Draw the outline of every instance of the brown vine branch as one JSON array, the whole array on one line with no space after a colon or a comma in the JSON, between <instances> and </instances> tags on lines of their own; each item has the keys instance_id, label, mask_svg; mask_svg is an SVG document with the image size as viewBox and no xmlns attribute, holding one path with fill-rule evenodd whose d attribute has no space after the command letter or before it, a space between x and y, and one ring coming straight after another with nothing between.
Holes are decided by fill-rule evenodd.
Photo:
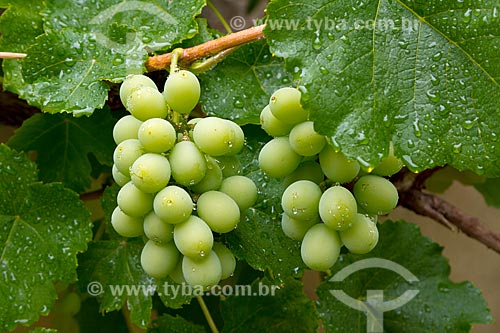
<instances>
[{"instance_id":1,"label":"brown vine branch","mask_svg":"<svg viewBox=\"0 0 500 333\"><path fill-rule=\"evenodd\" d=\"M197 60L212 56L224 50L232 48L264 38L263 30L264 24L227 35L184 50L180 58L183 63L189 64ZM165 69L169 68L172 56L171 52L163 55L151 56L146 63L146 67L149 71L153 71Z\"/></svg>"}]
</instances>

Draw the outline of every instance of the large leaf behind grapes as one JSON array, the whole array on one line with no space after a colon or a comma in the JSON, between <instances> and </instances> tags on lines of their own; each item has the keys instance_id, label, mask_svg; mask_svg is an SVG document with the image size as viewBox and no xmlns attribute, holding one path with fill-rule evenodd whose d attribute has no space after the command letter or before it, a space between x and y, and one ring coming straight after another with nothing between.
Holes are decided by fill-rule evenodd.
<instances>
[{"instance_id":1,"label":"large leaf behind grapes","mask_svg":"<svg viewBox=\"0 0 500 333\"><path fill-rule=\"evenodd\" d=\"M411 170L421 170L448 163L459 169L469 169L489 175L500 175L500 146L498 142L500 123L500 6L497 0L473 1L455 1L439 0L426 2L406 0L355 1L303 0L271 1L267 9L268 19L265 31L273 52L285 58L289 70L295 72L304 88L303 103L311 112L311 117L318 131L329 136L348 155L358 159L367 166L376 164L388 151L390 140L394 143L396 154L402 158Z\"/></svg>"}]
</instances>

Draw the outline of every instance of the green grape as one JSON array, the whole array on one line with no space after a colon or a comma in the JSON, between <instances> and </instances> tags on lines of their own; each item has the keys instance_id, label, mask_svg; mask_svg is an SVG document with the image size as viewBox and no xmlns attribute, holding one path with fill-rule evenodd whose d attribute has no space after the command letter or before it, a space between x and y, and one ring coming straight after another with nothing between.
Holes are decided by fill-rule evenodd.
<instances>
[{"instance_id":1,"label":"green grape","mask_svg":"<svg viewBox=\"0 0 500 333\"><path fill-rule=\"evenodd\" d=\"M296 170L284 178L283 183L286 188L291 184L299 180L309 180L319 185L324 179L324 175L322 170L319 164L315 161L309 160L310 161L305 161L300 164L299 165Z\"/></svg>"},{"instance_id":2,"label":"green grape","mask_svg":"<svg viewBox=\"0 0 500 333\"><path fill-rule=\"evenodd\" d=\"M124 237L135 237L139 236L143 234L143 218L139 217L132 217L126 214L118 207L116 207L113 212L111 218L111 223L115 231L120 235Z\"/></svg>"},{"instance_id":3,"label":"green grape","mask_svg":"<svg viewBox=\"0 0 500 333\"><path fill-rule=\"evenodd\" d=\"M150 212L144 219L144 232L147 238L156 242L157 243L165 243L169 242L173 240L173 235L174 225L167 223L158 217L154 212Z\"/></svg>"},{"instance_id":4,"label":"green grape","mask_svg":"<svg viewBox=\"0 0 500 333\"><path fill-rule=\"evenodd\" d=\"M215 242L212 249L217 255L220 261L221 265L221 275L220 279L222 280L228 278L233 275L234 271L236 267L236 258L228 248L223 244L219 242Z\"/></svg>"},{"instance_id":5,"label":"green grape","mask_svg":"<svg viewBox=\"0 0 500 333\"><path fill-rule=\"evenodd\" d=\"M138 132L140 125L141 127L142 122L131 115L126 115L118 120L114 126L113 131L113 137L116 144L118 144L128 139L138 139Z\"/></svg>"},{"instance_id":6,"label":"green grape","mask_svg":"<svg viewBox=\"0 0 500 333\"><path fill-rule=\"evenodd\" d=\"M76 315L80 310L81 308L81 300L80 295L74 292L69 292L71 293L66 294L60 303L60 307L65 314L72 316Z\"/></svg>"},{"instance_id":7,"label":"green grape","mask_svg":"<svg viewBox=\"0 0 500 333\"><path fill-rule=\"evenodd\" d=\"M311 269L318 271L326 271L334 265L339 256L342 244L336 231L330 228L323 223L318 223L311 227L306 233L302 241L301 248L301 256L304 263Z\"/></svg>"},{"instance_id":8,"label":"green grape","mask_svg":"<svg viewBox=\"0 0 500 333\"><path fill-rule=\"evenodd\" d=\"M144 149L140 143L138 139L128 139L118 144L114 151L113 160L116 167L124 176L129 177L130 175L130 168L137 158L141 156L144 152Z\"/></svg>"},{"instance_id":9,"label":"green grape","mask_svg":"<svg viewBox=\"0 0 500 333\"><path fill-rule=\"evenodd\" d=\"M138 74L140 75L129 75L123 82L120 87L119 93L122 104L125 106L128 98L133 90L141 86L145 86L153 88L157 90L156 84L148 77L144 75Z\"/></svg>"},{"instance_id":10,"label":"green grape","mask_svg":"<svg viewBox=\"0 0 500 333\"><path fill-rule=\"evenodd\" d=\"M402 161L394 155L394 149L392 143L390 144L389 153L387 157L386 157L373 169L371 173L376 175L383 176L391 176L398 172L402 169L403 165Z\"/></svg>"},{"instance_id":11,"label":"green grape","mask_svg":"<svg viewBox=\"0 0 500 333\"><path fill-rule=\"evenodd\" d=\"M301 94L299 90L289 87L284 87L286 88L281 88L274 92L271 97L269 102L270 110L274 116L279 120L288 124L297 124L301 122L306 121L308 117L308 112L302 108L300 101L301 97Z\"/></svg>"},{"instance_id":12,"label":"green grape","mask_svg":"<svg viewBox=\"0 0 500 333\"><path fill-rule=\"evenodd\" d=\"M213 244L213 236L212 231L206 222L197 216L191 215L186 221L175 225L174 230L174 241L176 246L183 255L198 260L203 258L211 251Z\"/></svg>"},{"instance_id":13,"label":"green grape","mask_svg":"<svg viewBox=\"0 0 500 333\"><path fill-rule=\"evenodd\" d=\"M181 141L175 145L170 154L169 158L172 175L176 182L185 186L191 186L197 183L203 179L207 171L206 161L205 158L196 145L190 141Z\"/></svg>"},{"instance_id":14,"label":"green grape","mask_svg":"<svg viewBox=\"0 0 500 333\"><path fill-rule=\"evenodd\" d=\"M269 105L266 105L262 111L260 115L260 123L263 130L269 135L274 137L285 136L289 134L293 126L293 125L289 124L277 119L272 113Z\"/></svg>"},{"instance_id":15,"label":"green grape","mask_svg":"<svg viewBox=\"0 0 500 333\"><path fill-rule=\"evenodd\" d=\"M218 190L220 187L223 180L223 175L221 170L217 162L213 157L206 155L206 160L207 170L205 176L201 181L194 185L189 188L196 193L203 193L212 190Z\"/></svg>"},{"instance_id":16,"label":"green grape","mask_svg":"<svg viewBox=\"0 0 500 333\"><path fill-rule=\"evenodd\" d=\"M152 153L146 153L138 158L133 164L130 169L131 179L135 186L145 193L154 193L159 191L164 188L168 184L171 175L170 164L167 158L161 155Z\"/></svg>"},{"instance_id":17,"label":"green grape","mask_svg":"<svg viewBox=\"0 0 500 333\"><path fill-rule=\"evenodd\" d=\"M299 241L303 239L307 231L315 224L320 222L319 218L308 220L298 220L293 218L289 216L285 213L282 214L281 226L283 231L286 236L292 239Z\"/></svg>"},{"instance_id":18,"label":"green grape","mask_svg":"<svg viewBox=\"0 0 500 333\"><path fill-rule=\"evenodd\" d=\"M216 253L211 249L202 260L196 260L186 256L183 257L182 268L183 275L187 283L192 286L197 288L200 287L206 290L218 284L221 278L222 272L222 268L221 263Z\"/></svg>"},{"instance_id":19,"label":"green grape","mask_svg":"<svg viewBox=\"0 0 500 333\"><path fill-rule=\"evenodd\" d=\"M133 217L141 217L145 215L151 211L153 207L153 195L142 191L137 188L132 182L127 182L119 191L117 197L117 201L118 205L123 212Z\"/></svg>"},{"instance_id":20,"label":"green grape","mask_svg":"<svg viewBox=\"0 0 500 333\"><path fill-rule=\"evenodd\" d=\"M319 202L319 213L322 221L328 226L335 230L343 230L349 228L352 224L357 212L357 201L349 190L341 186L332 186L323 193Z\"/></svg>"},{"instance_id":21,"label":"green grape","mask_svg":"<svg viewBox=\"0 0 500 333\"><path fill-rule=\"evenodd\" d=\"M301 160L301 156L299 155L291 148L288 137L277 137L266 143L261 150L258 157L259 166L268 176L276 178L281 178L286 176L293 172L298 166Z\"/></svg>"},{"instance_id":22,"label":"green grape","mask_svg":"<svg viewBox=\"0 0 500 333\"><path fill-rule=\"evenodd\" d=\"M192 73L186 70L181 70L170 74L165 82L163 95L168 105L176 112L183 114L189 114L198 103L200 96L200 85L196 76Z\"/></svg>"},{"instance_id":23,"label":"green grape","mask_svg":"<svg viewBox=\"0 0 500 333\"><path fill-rule=\"evenodd\" d=\"M176 224L186 221L190 216L194 207L191 197L187 191L180 187L171 184L156 194L153 205L155 214L167 223Z\"/></svg>"},{"instance_id":24,"label":"green grape","mask_svg":"<svg viewBox=\"0 0 500 333\"><path fill-rule=\"evenodd\" d=\"M322 151L326 144L326 140L324 136L317 133L314 129L314 123L311 121L307 121L298 124L294 126L289 135L290 144L294 151L300 155L305 156L314 156Z\"/></svg>"},{"instance_id":25,"label":"green grape","mask_svg":"<svg viewBox=\"0 0 500 333\"><path fill-rule=\"evenodd\" d=\"M219 191L209 191L204 193L198 198L197 207L198 216L202 218L210 227L214 231L220 233L225 233L233 230L237 225L240 219L240 211L238 205L231 197L224 193Z\"/></svg>"},{"instance_id":26,"label":"green grape","mask_svg":"<svg viewBox=\"0 0 500 333\"><path fill-rule=\"evenodd\" d=\"M121 187L131 180L130 177L125 175L119 171L115 164L113 164L112 169L112 175L115 182Z\"/></svg>"},{"instance_id":27,"label":"green grape","mask_svg":"<svg viewBox=\"0 0 500 333\"><path fill-rule=\"evenodd\" d=\"M149 275L155 278L164 278L172 272L176 266L180 258L180 254L173 242L170 242L162 244L157 243L151 240L149 240L145 245L141 253L141 265L144 271Z\"/></svg>"},{"instance_id":28,"label":"green grape","mask_svg":"<svg viewBox=\"0 0 500 333\"><path fill-rule=\"evenodd\" d=\"M164 119L158 118L153 118L145 121L138 129L138 139L146 151L156 153L162 153L172 149L176 142L177 134L171 123Z\"/></svg>"},{"instance_id":29,"label":"green grape","mask_svg":"<svg viewBox=\"0 0 500 333\"><path fill-rule=\"evenodd\" d=\"M235 155L239 153L242 149L244 145L245 140L244 133L240 126L234 122L229 120L225 120L229 125L231 129L231 138L229 144L229 150L226 155Z\"/></svg>"},{"instance_id":30,"label":"green grape","mask_svg":"<svg viewBox=\"0 0 500 333\"><path fill-rule=\"evenodd\" d=\"M327 178L334 182L342 183L346 183L351 181L357 176L360 169L359 162L350 160L341 152L335 152L332 146L326 145L319 155L319 162L322 169Z\"/></svg>"},{"instance_id":31,"label":"green grape","mask_svg":"<svg viewBox=\"0 0 500 333\"><path fill-rule=\"evenodd\" d=\"M339 233L342 242L351 253L360 254L365 254L371 251L378 244L379 234L376 224L371 221L370 218L362 214L357 214L351 227Z\"/></svg>"},{"instance_id":32,"label":"green grape","mask_svg":"<svg viewBox=\"0 0 500 333\"><path fill-rule=\"evenodd\" d=\"M236 175L224 179L219 189L222 192L226 194L232 198L236 202L241 212L251 207L255 203L257 199L258 191L256 186L254 182L249 178L244 176Z\"/></svg>"},{"instance_id":33,"label":"green grape","mask_svg":"<svg viewBox=\"0 0 500 333\"><path fill-rule=\"evenodd\" d=\"M161 93L157 89L146 86L140 86L140 87L133 89L127 100L126 109L136 118L143 121L153 118L165 118L168 113L167 105Z\"/></svg>"},{"instance_id":34,"label":"green grape","mask_svg":"<svg viewBox=\"0 0 500 333\"><path fill-rule=\"evenodd\" d=\"M389 181L382 177L374 175L365 175L358 179L354 186L353 191L355 197L359 204L367 213L372 214L384 215L389 213L397 206L398 200L398 192L394 185Z\"/></svg>"},{"instance_id":35,"label":"green grape","mask_svg":"<svg viewBox=\"0 0 500 333\"><path fill-rule=\"evenodd\" d=\"M322 193L322 192L318 185L308 180L301 180L293 183L285 189L282 196L281 205L285 213L291 217L298 220L313 220L317 219L318 213L318 207Z\"/></svg>"},{"instance_id":36,"label":"green grape","mask_svg":"<svg viewBox=\"0 0 500 333\"><path fill-rule=\"evenodd\" d=\"M223 119L215 117L207 117L198 121L193 130L193 137L194 141L200 150L205 153L212 156L219 156L227 154L230 150L233 143L232 142L233 134L231 125Z\"/></svg>"},{"instance_id":37,"label":"green grape","mask_svg":"<svg viewBox=\"0 0 500 333\"><path fill-rule=\"evenodd\" d=\"M182 264L184 256L181 254L177 264L173 270L169 275L170 278L176 283L181 284L186 283L186 280L184 278L182 270Z\"/></svg>"},{"instance_id":38,"label":"green grape","mask_svg":"<svg viewBox=\"0 0 500 333\"><path fill-rule=\"evenodd\" d=\"M219 165L223 175L223 177L227 178L228 177L240 174L241 170L241 163L237 157L235 156L219 156L215 159Z\"/></svg>"}]
</instances>

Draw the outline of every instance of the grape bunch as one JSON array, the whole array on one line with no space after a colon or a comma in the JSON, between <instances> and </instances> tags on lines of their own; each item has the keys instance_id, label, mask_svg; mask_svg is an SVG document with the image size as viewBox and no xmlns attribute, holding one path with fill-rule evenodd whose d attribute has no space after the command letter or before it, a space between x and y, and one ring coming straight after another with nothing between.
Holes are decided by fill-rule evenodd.
<instances>
[{"instance_id":1,"label":"grape bunch","mask_svg":"<svg viewBox=\"0 0 500 333\"><path fill-rule=\"evenodd\" d=\"M358 162L347 158L342 152L332 146L325 137L315 131L313 122L308 120L308 112L300 105L301 93L296 89L288 87L279 89L272 94L269 104L262 111L260 117L261 127L273 138L262 147L258 159L260 167L269 177L282 178L285 188L280 202L283 210L281 224L283 232L290 238L301 242L301 254L303 262L312 270L325 271L331 268L337 260L343 245L352 253L365 254L372 250L378 241L377 217L391 212L398 204L398 192L392 183L384 177L393 175L403 167L402 162L394 156L392 146L389 155L370 172L361 169Z\"/></svg>"},{"instance_id":2,"label":"grape bunch","mask_svg":"<svg viewBox=\"0 0 500 333\"><path fill-rule=\"evenodd\" d=\"M220 242L215 241L220 234L229 232L236 228L242 212L254 204L257 197L257 189L252 180L239 174L241 166L236 156L244 144L244 134L241 128L232 121L215 117L195 118L188 121L188 115L198 103L200 95L200 85L195 75L185 70L178 70L169 74L162 94L151 79L143 75L128 76L120 88L120 97L123 104L130 113L119 120L112 131L117 146L114 152L112 174L115 181L121 187L117 196L117 206L112 213L111 222L114 229L119 235L126 237L146 236L147 240L141 254L141 264L145 272L155 278L171 277L174 281L207 288L230 276L235 269L236 261L230 250Z\"/></svg>"}]
</instances>

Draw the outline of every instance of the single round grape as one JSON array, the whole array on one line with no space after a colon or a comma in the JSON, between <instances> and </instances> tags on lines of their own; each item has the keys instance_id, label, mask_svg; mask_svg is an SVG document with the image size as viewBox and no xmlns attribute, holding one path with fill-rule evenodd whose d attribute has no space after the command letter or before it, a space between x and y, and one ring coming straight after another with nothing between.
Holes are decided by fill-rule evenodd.
<instances>
[{"instance_id":1,"label":"single round grape","mask_svg":"<svg viewBox=\"0 0 500 333\"><path fill-rule=\"evenodd\" d=\"M159 191L164 188L168 184L171 175L170 164L167 158L161 155L152 153L146 153L138 158L133 164L130 169L131 179L135 186L145 193L154 193Z\"/></svg>"},{"instance_id":2,"label":"single round grape","mask_svg":"<svg viewBox=\"0 0 500 333\"><path fill-rule=\"evenodd\" d=\"M156 242L157 243L165 243L169 242L173 240L173 235L174 225L167 223L158 217L154 212L150 212L144 219L144 232L147 238Z\"/></svg>"},{"instance_id":3,"label":"single round grape","mask_svg":"<svg viewBox=\"0 0 500 333\"><path fill-rule=\"evenodd\" d=\"M80 295L74 292L69 292L71 293L66 294L62 300L61 299L60 307L63 311L65 315L66 314L70 316L74 316L75 315L80 311L81 307L81 300Z\"/></svg>"},{"instance_id":4,"label":"single round grape","mask_svg":"<svg viewBox=\"0 0 500 333\"><path fill-rule=\"evenodd\" d=\"M120 236L127 237L135 237L139 236L143 234L143 218L139 217L132 217L126 214L118 207L116 207L113 212L111 218L111 223L114 229Z\"/></svg>"},{"instance_id":5,"label":"single round grape","mask_svg":"<svg viewBox=\"0 0 500 333\"><path fill-rule=\"evenodd\" d=\"M112 169L112 175L115 182L121 187L131 180L130 177L125 175L119 171L115 164L113 164Z\"/></svg>"},{"instance_id":6,"label":"single round grape","mask_svg":"<svg viewBox=\"0 0 500 333\"><path fill-rule=\"evenodd\" d=\"M229 151L225 154L228 155L235 155L239 153L242 149L244 145L245 140L244 133L240 126L234 122L229 120L225 120L229 125L231 129L231 138L229 144Z\"/></svg>"},{"instance_id":7,"label":"single round grape","mask_svg":"<svg viewBox=\"0 0 500 333\"><path fill-rule=\"evenodd\" d=\"M138 139L146 151L156 153L162 153L172 149L176 142L177 138L177 134L172 124L165 119L157 118L153 118L145 121L138 129Z\"/></svg>"},{"instance_id":8,"label":"single round grape","mask_svg":"<svg viewBox=\"0 0 500 333\"><path fill-rule=\"evenodd\" d=\"M266 143L261 150L258 159L260 168L270 177L279 178L285 177L294 171L298 166L301 160L301 156L296 153L291 147L289 142L288 137L277 137Z\"/></svg>"},{"instance_id":9,"label":"single round grape","mask_svg":"<svg viewBox=\"0 0 500 333\"><path fill-rule=\"evenodd\" d=\"M371 251L378 244L379 234L376 224L371 221L370 218L362 214L357 214L351 227L339 233L342 242L351 253L360 254L365 254Z\"/></svg>"},{"instance_id":10,"label":"single round grape","mask_svg":"<svg viewBox=\"0 0 500 333\"><path fill-rule=\"evenodd\" d=\"M206 160L207 170L205 176L201 181L194 185L189 188L196 193L203 193L212 190L218 190L222 183L223 179L223 175L221 170L216 160L212 157L206 155Z\"/></svg>"},{"instance_id":11,"label":"single round grape","mask_svg":"<svg viewBox=\"0 0 500 333\"><path fill-rule=\"evenodd\" d=\"M174 241L176 246L183 255L198 260L204 258L211 251L213 244L213 236L212 231L205 221L198 217L193 215L191 215L186 221L175 225L174 230Z\"/></svg>"},{"instance_id":12,"label":"single round grape","mask_svg":"<svg viewBox=\"0 0 500 333\"><path fill-rule=\"evenodd\" d=\"M201 91L199 82L196 76L188 70L180 70L170 74L165 82L163 95L168 105L176 112L183 114L189 114L198 103Z\"/></svg>"},{"instance_id":13,"label":"single round grape","mask_svg":"<svg viewBox=\"0 0 500 333\"><path fill-rule=\"evenodd\" d=\"M197 288L201 288L206 290L218 284L221 278L222 272L222 268L221 263L216 253L211 249L202 260L195 260L186 256L183 257L182 268L183 275L187 283L192 286Z\"/></svg>"},{"instance_id":14,"label":"single round grape","mask_svg":"<svg viewBox=\"0 0 500 333\"><path fill-rule=\"evenodd\" d=\"M210 227L214 231L220 233L225 233L233 230L237 225L240 219L240 211L238 205L231 197L224 193L219 191L209 191L204 193L198 198L197 207L198 216L202 218Z\"/></svg>"},{"instance_id":15,"label":"single round grape","mask_svg":"<svg viewBox=\"0 0 500 333\"><path fill-rule=\"evenodd\" d=\"M231 149L233 133L231 125L223 119L215 117L208 117L200 120L195 126L193 130L193 137L194 141L200 150L205 153L212 156L219 156L227 154Z\"/></svg>"},{"instance_id":16,"label":"single round grape","mask_svg":"<svg viewBox=\"0 0 500 333\"><path fill-rule=\"evenodd\" d=\"M274 116L279 120L288 124L297 124L301 122L306 121L308 117L308 112L302 108L300 101L301 97L301 94L299 90L289 87L285 87L279 89L273 93L271 97L269 102L270 110Z\"/></svg>"},{"instance_id":17,"label":"single round grape","mask_svg":"<svg viewBox=\"0 0 500 333\"><path fill-rule=\"evenodd\" d=\"M138 139L128 139L118 144L114 151L113 160L116 167L122 174L128 177L130 176L130 168L137 158L141 156L144 152L144 149L140 143Z\"/></svg>"},{"instance_id":18,"label":"single round grape","mask_svg":"<svg viewBox=\"0 0 500 333\"><path fill-rule=\"evenodd\" d=\"M180 284L186 283L186 281L184 278L182 270L182 263L184 256L181 254L177 264L174 269L169 275L169 276L175 283Z\"/></svg>"},{"instance_id":19,"label":"single round grape","mask_svg":"<svg viewBox=\"0 0 500 333\"><path fill-rule=\"evenodd\" d=\"M301 256L304 263L311 269L318 271L326 271L334 265L339 256L342 244L337 232L327 226L323 223L318 223L311 227L306 233L302 241L301 248Z\"/></svg>"},{"instance_id":20,"label":"single round grape","mask_svg":"<svg viewBox=\"0 0 500 333\"><path fill-rule=\"evenodd\" d=\"M177 143L171 151L169 158L172 175L176 182L185 186L191 186L197 183L203 179L207 170L206 162L205 158L196 145L190 141L182 141Z\"/></svg>"},{"instance_id":21,"label":"single round grape","mask_svg":"<svg viewBox=\"0 0 500 333\"><path fill-rule=\"evenodd\" d=\"M141 127L142 122L131 115L126 115L118 120L114 126L113 131L113 137L116 144L118 144L128 139L138 139L138 132L140 125Z\"/></svg>"},{"instance_id":22,"label":"single round grape","mask_svg":"<svg viewBox=\"0 0 500 333\"><path fill-rule=\"evenodd\" d=\"M319 213L322 221L328 226L335 230L344 230L352 226L353 220L357 213L357 203L351 192L347 189L341 186L332 186L323 193L319 202Z\"/></svg>"},{"instance_id":23,"label":"single round grape","mask_svg":"<svg viewBox=\"0 0 500 333\"><path fill-rule=\"evenodd\" d=\"M289 134L293 126L293 125L284 122L276 118L272 113L270 109L269 105L266 105L262 111L260 115L260 123L263 130L269 135L274 137L285 136Z\"/></svg>"},{"instance_id":24,"label":"single round grape","mask_svg":"<svg viewBox=\"0 0 500 333\"><path fill-rule=\"evenodd\" d=\"M318 134L314 129L314 123L311 121L307 121L298 124L294 126L289 135L290 144L294 151L300 155L305 156L314 156L322 151L326 144L326 138L322 135Z\"/></svg>"},{"instance_id":25,"label":"single round grape","mask_svg":"<svg viewBox=\"0 0 500 333\"><path fill-rule=\"evenodd\" d=\"M254 205L257 199L258 192L257 188L255 184L250 178L240 175L236 175L224 179L218 191L225 193L233 199L237 204L240 210L243 211L249 208Z\"/></svg>"},{"instance_id":26,"label":"single round grape","mask_svg":"<svg viewBox=\"0 0 500 333\"><path fill-rule=\"evenodd\" d=\"M319 217L315 219L307 220L298 220L293 218L289 216L285 213L282 214L281 226L283 231L286 236L297 241L301 241L308 230L315 224L320 222Z\"/></svg>"},{"instance_id":27,"label":"single round grape","mask_svg":"<svg viewBox=\"0 0 500 333\"><path fill-rule=\"evenodd\" d=\"M166 118L168 111L167 105L161 93L157 89L146 86L141 86L132 90L127 100L126 109L136 118L143 121L153 118Z\"/></svg>"},{"instance_id":28,"label":"single round grape","mask_svg":"<svg viewBox=\"0 0 500 333\"><path fill-rule=\"evenodd\" d=\"M176 266L180 258L180 254L173 242L170 242L162 244L157 243L151 240L149 240L145 245L141 253L141 265L144 271L149 275L155 278L164 278L172 272Z\"/></svg>"},{"instance_id":29,"label":"single round grape","mask_svg":"<svg viewBox=\"0 0 500 333\"><path fill-rule=\"evenodd\" d=\"M137 188L132 182L127 182L119 191L117 197L117 203L120 208L124 213L133 217L141 217L145 215L152 210L153 206L153 195L142 191Z\"/></svg>"},{"instance_id":30,"label":"single round grape","mask_svg":"<svg viewBox=\"0 0 500 333\"><path fill-rule=\"evenodd\" d=\"M241 163L237 157L235 156L218 156L216 159L219 165L223 175L223 177L227 178L228 177L240 174L241 170Z\"/></svg>"},{"instance_id":31,"label":"single round grape","mask_svg":"<svg viewBox=\"0 0 500 333\"><path fill-rule=\"evenodd\" d=\"M144 75L141 74L137 75L129 75L123 82L120 87L119 93L122 104L125 106L128 98L133 90L141 86L145 86L153 88L157 90L156 84L148 77Z\"/></svg>"},{"instance_id":32,"label":"single round grape","mask_svg":"<svg viewBox=\"0 0 500 333\"><path fill-rule=\"evenodd\" d=\"M360 169L359 162L350 160L341 152L335 152L332 146L326 145L319 155L319 162L322 169L327 178L334 182L342 183L346 183L351 181L357 176Z\"/></svg>"},{"instance_id":33,"label":"single round grape","mask_svg":"<svg viewBox=\"0 0 500 333\"><path fill-rule=\"evenodd\" d=\"M395 157L394 153L394 149L392 143L391 144L389 150L389 154L373 169L371 173L376 175L383 176L391 176L395 174L401 170L403 166L403 162L399 158Z\"/></svg>"},{"instance_id":34,"label":"single round grape","mask_svg":"<svg viewBox=\"0 0 500 333\"><path fill-rule=\"evenodd\" d=\"M219 242L215 242L212 249L217 255L221 263L221 280L225 279L233 275L234 271L236 267L236 258L228 248L223 244Z\"/></svg>"},{"instance_id":35,"label":"single round grape","mask_svg":"<svg viewBox=\"0 0 500 333\"><path fill-rule=\"evenodd\" d=\"M188 192L182 188L171 184L156 194L153 205L155 214L167 223L176 224L186 221L190 216L194 207L192 200Z\"/></svg>"},{"instance_id":36,"label":"single round grape","mask_svg":"<svg viewBox=\"0 0 500 333\"><path fill-rule=\"evenodd\" d=\"M398 192L394 185L389 181L382 177L374 175L365 175L358 179L354 186L353 191L355 197L359 204L367 213L372 214L385 215L392 211L397 205L399 197L398 196Z\"/></svg>"},{"instance_id":37,"label":"single round grape","mask_svg":"<svg viewBox=\"0 0 500 333\"><path fill-rule=\"evenodd\" d=\"M318 213L318 207L322 193L322 192L318 185L308 180L301 180L293 183L285 189L282 196L281 205L285 213L291 217L298 220L313 220L317 219Z\"/></svg>"},{"instance_id":38,"label":"single round grape","mask_svg":"<svg viewBox=\"0 0 500 333\"><path fill-rule=\"evenodd\" d=\"M319 185L324 179L324 175L322 170L319 164L315 161L310 160L300 163L296 170L295 170L290 174L284 178L283 183L286 188L291 184L299 180L309 180Z\"/></svg>"}]
</instances>

